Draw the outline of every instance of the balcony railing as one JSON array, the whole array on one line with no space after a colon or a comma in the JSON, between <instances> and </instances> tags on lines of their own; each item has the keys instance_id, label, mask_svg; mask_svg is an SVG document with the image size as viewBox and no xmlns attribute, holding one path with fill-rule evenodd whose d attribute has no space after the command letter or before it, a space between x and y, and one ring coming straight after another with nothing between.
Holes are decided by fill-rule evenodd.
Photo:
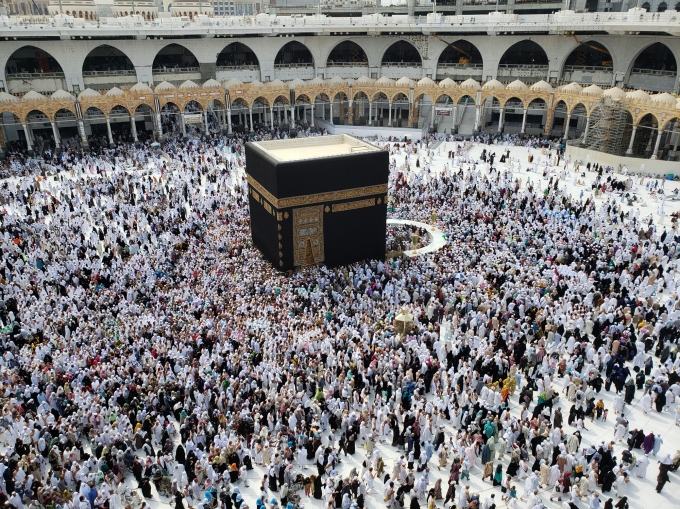
<instances>
[{"instance_id":1,"label":"balcony railing","mask_svg":"<svg viewBox=\"0 0 680 509\"><path fill-rule=\"evenodd\" d=\"M558 0L515 0L515 4L562 4L562 2Z\"/></svg>"},{"instance_id":2,"label":"balcony railing","mask_svg":"<svg viewBox=\"0 0 680 509\"><path fill-rule=\"evenodd\" d=\"M422 63L418 62L383 62L381 67L422 67Z\"/></svg>"},{"instance_id":3,"label":"balcony railing","mask_svg":"<svg viewBox=\"0 0 680 509\"><path fill-rule=\"evenodd\" d=\"M276 64L274 65L275 69L296 68L308 68L313 67L313 63L309 62L311 63L294 63L280 64Z\"/></svg>"},{"instance_id":4,"label":"balcony railing","mask_svg":"<svg viewBox=\"0 0 680 509\"><path fill-rule=\"evenodd\" d=\"M505 5L507 4L507 0L463 0L463 5Z\"/></svg>"},{"instance_id":5,"label":"balcony railing","mask_svg":"<svg viewBox=\"0 0 680 509\"><path fill-rule=\"evenodd\" d=\"M585 72L613 72L613 66L584 66L568 65L564 67L564 72L572 72L576 71Z\"/></svg>"},{"instance_id":6,"label":"balcony railing","mask_svg":"<svg viewBox=\"0 0 680 509\"><path fill-rule=\"evenodd\" d=\"M28 79L51 78L64 78L65 76L63 72L44 72L32 73L22 72L20 73L15 73L7 74L7 79Z\"/></svg>"},{"instance_id":7,"label":"balcony railing","mask_svg":"<svg viewBox=\"0 0 680 509\"><path fill-rule=\"evenodd\" d=\"M498 69L534 69L544 71L548 71L548 65L532 64L499 64Z\"/></svg>"},{"instance_id":8,"label":"balcony railing","mask_svg":"<svg viewBox=\"0 0 680 509\"><path fill-rule=\"evenodd\" d=\"M83 77L111 76L122 76L120 75L136 76L136 71L133 69L126 69L124 70L105 70L87 71L83 71Z\"/></svg>"},{"instance_id":9,"label":"balcony railing","mask_svg":"<svg viewBox=\"0 0 680 509\"><path fill-rule=\"evenodd\" d=\"M189 73L193 73L200 72L200 67L178 67L176 68L159 68L153 69L153 73L160 74L170 74Z\"/></svg>"},{"instance_id":10,"label":"balcony railing","mask_svg":"<svg viewBox=\"0 0 680 509\"><path fill-rule=\"evenodd\" d=\"M652 69L648 69L634 68L632 70L632 74L655 75L653 76L675 76L677 73L677 71L659 70Z\"/></svg>"},{"instance_id":11,"label":"balcony railing","mask_svg":"<svg viewBox=\"0 0 680 509\"><path fill-rule=\"evenodd\" d=\"M368 67L368 62L333 62L329 61L328 63L327 61L327 67Z\"/></svg>"},{"instance_id":12,"label":"balcony railing","mask_svg":"<svg viewBox=\"0 0 680 509\"><path fill-rule=\"evenodd\" d=\"M483 64L477 63L470 63L466 64L458 63L439 63L437 68L464 69L483 69Z\"/></svg>"},{"instance_id":13,"label":"balcony railing","mask_svg":"<svg viewBox=\"0 0 680 509\"><path fill-rule=\"evenodd\" d=\"M225 65L223 66L217 66L216 69L218 71L241 71L248 70L255 71L259 70L259 65Z\"/></svg>"}]
</instances>

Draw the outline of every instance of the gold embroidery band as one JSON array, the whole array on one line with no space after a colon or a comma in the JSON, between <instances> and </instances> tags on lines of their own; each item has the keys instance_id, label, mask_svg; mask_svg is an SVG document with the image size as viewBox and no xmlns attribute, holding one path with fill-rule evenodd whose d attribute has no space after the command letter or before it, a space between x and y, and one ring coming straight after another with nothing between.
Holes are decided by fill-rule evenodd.
<instances>
[{"instance_id":1,"label":"gold embroidery band","mask_svg":"<svg viewBox=\"0 0 680 509\"><path fill-rule=\"evenodd\" d=\"M375 206L376 201L375 198L367 199L349 202L337 204L332 204L332 212L339 212Z\"/></svg>"},{"instance_id":2,"label":"gold embroidery band","mask_svg":"<svg viewBox=\"0 0 680 509\"><path fill-rule=\"evenodd\" d=\"M357 198L379 194L386 194L388 190L387 184L382 184L357 188L308 195L277 199L258 182L248 174L248 182L254 188L267 200L276 208L279 209L319 203Z\"/></svg>"},{"instance_id":3,"label":"gold embroidery band","mask_svg":"<svg viewBox=\"0 0 680 509\"><path fill-rule=\"evenodd\" d=\"M252 188L256 189L258 192L276 208L280 208L277 203L277 199L258 182L254 178L247 174L248 181Z\"/></svg>"}]
</instances>

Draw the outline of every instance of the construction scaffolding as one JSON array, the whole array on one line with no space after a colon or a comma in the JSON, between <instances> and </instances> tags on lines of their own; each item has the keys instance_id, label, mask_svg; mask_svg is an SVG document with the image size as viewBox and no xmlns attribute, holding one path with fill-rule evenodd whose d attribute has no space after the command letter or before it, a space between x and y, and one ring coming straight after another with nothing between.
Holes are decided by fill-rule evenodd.
<instances>
[{"instance_id":1,"label":"construction scaffolding","mask_svg":"<svg viewBox=\"0 0 680 509\"><path fill-rule=\"evenodd\" d=\"M632 125L628 125L628 112L620 106L620 102L605 97L591 114L588 124L581 136L568 143L571 145L615 155L624 155L627 148L627 142L630 138Z\"/></svg>"}]
</instances>

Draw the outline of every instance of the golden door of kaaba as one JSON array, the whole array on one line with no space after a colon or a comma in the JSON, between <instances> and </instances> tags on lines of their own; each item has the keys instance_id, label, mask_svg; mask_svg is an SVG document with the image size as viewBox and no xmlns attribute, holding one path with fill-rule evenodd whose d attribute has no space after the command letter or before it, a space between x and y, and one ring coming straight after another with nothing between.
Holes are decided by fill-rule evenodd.
<instances>
[{"instance_id":1,"label":"golden door of kaaba","mask_svg":"<svg viewBox=\"0 0 680 509\"><path fill-rule=\"evenodd\" d=\"M313 206L293 209L293 234L294 256L294 266L300 266L313 265L324 261L324 243L323 220L323 205Z\"/></svg>"}]
</instances>

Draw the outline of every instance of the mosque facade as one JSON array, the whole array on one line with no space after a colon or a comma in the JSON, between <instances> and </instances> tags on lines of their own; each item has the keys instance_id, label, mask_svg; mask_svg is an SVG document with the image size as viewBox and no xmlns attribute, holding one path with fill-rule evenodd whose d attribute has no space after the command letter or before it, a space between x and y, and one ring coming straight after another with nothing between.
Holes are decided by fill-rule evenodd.
<instances>
[{"instance_id":1,"label":"mosque facade","mask_svg":"<svg viewBox=\"0 0 680 509\"><path fill-rule=\"evenodd\" d=\"M654 12L633 8L626 12L531 14L493 12L476 16L433 13L421 16L369 14L359 17L331 17L324 15L224 17L140 15L87 19L60 14L43 21L6 17L0 30L2 143L24 139L32 150L36 136L53 140L58 147L64 138L80 137L84 146L93 130L106 131L112 144L117 130L126 129L135 140L139 130L149 131L158 141L163 139L162 119L171 116L184 131L191 122L208 130L215 123L226 132L264 127L321 127L347 125L470 134L485 131L553 135L584 140L600 106L614 104L626 113L626 131L622 136L627 155L668 159L677 157L679 110L675 96L679 86L677 63L680 58L680 19L676 11Z\"/></svg>"}]
</instances>

